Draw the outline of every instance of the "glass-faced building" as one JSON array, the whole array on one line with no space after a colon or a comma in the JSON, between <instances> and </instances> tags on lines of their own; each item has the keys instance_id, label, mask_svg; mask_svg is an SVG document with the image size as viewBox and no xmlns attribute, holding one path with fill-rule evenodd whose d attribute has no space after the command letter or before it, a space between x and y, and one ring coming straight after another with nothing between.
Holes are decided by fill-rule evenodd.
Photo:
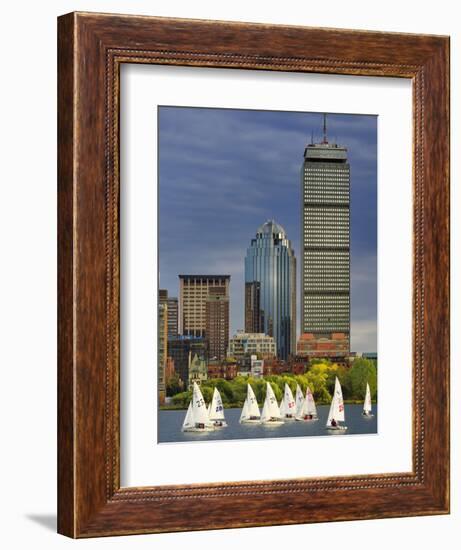
<instances>
[{"instance_id":1,"label":"glass-faced building","mask_svg":"<svg viewBox=\"0 0 461 550\"><path fill-rule=\"evenodd\" d=\"M319 338L324 336L329 337L334 333L342 333L346 336L349 348L350 336L350 170L345 147L328 143L325 128L323 143L311 143L305 148L301 176L302 197L301 288L301 333L310 333Z\"/></svg>"},{"instance_id":2,"label":"glass-faced building","mask_svg":"<svg viewBox=\"0 0 461 550\"><path fill-rule=\"evenodd\" d=\"M296 260L292 246L286 235L284 228L271 219L258 228L255 236L251 241L245 260L245 289L246 295L245 306L245 325L247 329L253 325L258 325L259 331L275 338L277 356L282 359L287 359L290 354L294 354L296 342ZM247 299L250 292L254 299Z\"/></svg>"}]
</instances>

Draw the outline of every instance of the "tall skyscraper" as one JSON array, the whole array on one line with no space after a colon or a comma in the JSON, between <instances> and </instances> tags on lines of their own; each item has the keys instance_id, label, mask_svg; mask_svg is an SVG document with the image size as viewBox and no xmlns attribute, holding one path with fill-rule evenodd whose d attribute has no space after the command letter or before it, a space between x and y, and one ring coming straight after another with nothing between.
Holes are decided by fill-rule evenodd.
<instances>
[{"instance_id":1,"label":"tall skyscraper","mask_svg":"<svg viewBox=\"0 0 461 550\"><path fill-rule=\"evenodd\" d=\"M168 330L168 338L176 338L178 335L178 297L169 297L167 289L159 289L159 304L167 304Z\"/></svg>"},{"instance_id":2,"label":"tall skyscraper","mask_svg":"<svg viewBox=\"0 0 461 550\"><path fill-rule=\"evenodd\" d=\"M178 308L178 297L169 297L167 301L168 315L168 338L176 338L178 335L178 323L179 319Z\"/></svg>"},{"instance_id":3,"label":"tall skyscraper","mask_svg":"<svg viewBox=\"0 0 461 550\"><path fill-rule=\"evenodd\" d=\"M167 306L163 303L159 303L158 306L158 376L158 389L159 403L163 404L165 400L166 391L165 370L168 352L167 335Z\"/></svg>"},{"instance_id":4,"label":"tall skyscraper","mask_svg":"<svg viewBox=\"0 0 461 550\"><path fill-rule=\"evenodd\" d=\"M302 254L301 277L301 333L310 333L316 338L332 338L333 333L343 333L347 339L347 347L349 351L350 333L350 168L345 147L328 142L326 127L326 115L324 115L324 133L322 142L308 144L304 151L304 160L301 171L302 205L302 239L301 246Z\"/></svg>"},{"instance_id":5,"label":"tall skyscraper","mask_svg":"<svg viewBox=\"0 0 461 550\"><path fill-rule=\"evenodd\" d=\"M261 308L261 285L259 281L245 282L245 333L264 333L264 321L263 312Z\"/></svg>"},{"instance_id":6,"label":"tall skyscraper","mask_svg":"<svg viewBox=\"0 0 461 550\"><path fill-rule=\"evenodd\" d=\"M229 298L226 294L226 287L223 286L209 287L209 294L206 300L206 322L205 331L206 337L209 343L209 355L210 359L215 359L219 361L224 360L226 357L229 340Z\"/></svg>"},{"instance_id":7,"label":"tall skyscraper","mask_svg":"<svg viewBox=\"0 0 461 550\"><path fill-rule=\"evenodd\" d=\"M260 295L252 300L252 307L245 307L245 326L250 327L255 321L262 324L262 332L275 338L278 358L285 359L295 352L296 338L296 261L294 252L283 228L273 220L269 220L258 228L255 237L251 241L245 260L245 293L252 293L248 284L253 284L253 292ZM259 300L259 314L255 315L254 306Z\"/></svg>"},{"instance_id":8,"label":"tall skyscraper","mask_svg":"<svg viewBox=\"0 0 461 550\"><path fill-rule=\"evenodd\" d=\"M210 289L215 288L219 288L223 289L224 295L229 299L229 293L230 275L179 275L180 283L180 333L185 336L202 337L206 337L206 307L207 299L210 294Z\"/></svg>"}]
</instances>

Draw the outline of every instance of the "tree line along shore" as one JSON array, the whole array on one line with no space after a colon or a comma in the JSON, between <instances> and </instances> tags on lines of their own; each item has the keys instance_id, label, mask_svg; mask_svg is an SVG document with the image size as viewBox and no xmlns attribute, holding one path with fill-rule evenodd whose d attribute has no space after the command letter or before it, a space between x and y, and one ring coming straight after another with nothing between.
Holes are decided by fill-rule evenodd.
<instances>
[{"instance_id":1,"label":"tree line along shore","mask_svg":"<svg viewBox=\"0 0 461 550\"><path fill-rule=\"evenodd\" d=\"M323 359L313 360L304 374L296 375L290 373L260 377L256 378L251 376L238 376L231 380L219 379L209 379L201 383L201 390L204 398L207 403L211 401L214 388L217 387L221 395L225 408L238 408L243 406L247 393L247 383L251 384L259 404L263 403L266 391L266 382L270 383L278 402L282 399L286 382L294 394L297 383L305 394L307 386L309 386L318 405L329 404L332 398L336 376L341 384L345 403L351 404L363 402L366 390L366 384L369 384L373 403L377 401L377 366L374 361L363 358L356 358L350 367L346 367L332 363ZM160 410L167 410L186 409L191 399L192 391L178 391L179 387L173 379L171 384L167 388L167 395L172 398L169 404L161 406Z\"/></svg>"}]
</instances>

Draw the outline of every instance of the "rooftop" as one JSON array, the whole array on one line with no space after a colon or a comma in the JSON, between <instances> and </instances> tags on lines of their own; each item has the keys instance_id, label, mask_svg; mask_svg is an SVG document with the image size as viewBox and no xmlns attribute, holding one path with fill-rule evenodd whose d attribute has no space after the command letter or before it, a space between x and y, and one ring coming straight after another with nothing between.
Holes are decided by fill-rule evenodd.
<instances>
[{"instance_id":1,"label":"rooftop","mask_svg":"<svg viewBox=\"0 0 461 550\"><path fill-rule=\"evenodd\" d=\"M204 274L180 274L177 276L181 279L194 279L198 278L213 279L225 279L229 280L231 277L230 275Z\"/></svg>"},{"instance_id":2,"label":"rooftop","mask_svg":"<svg viewBox=\"0 0 461 550\"><path fill-rule=\"evenodd\" d=\"M267 220L265 223L258 227L257 232L257 234L261 233L262 234L281 234L285 237L286 233L284 228L274 220Z\"/></svg>"},{"instance_id":3,"label":"rooftop","mask_svg":"<svg viewBox=\"0 0 461 550\"><path fill-rule=\"evenodd\" d=\"M335 143L329 143L327 135L327 114L324 112L323 119L323 141L319 143L314 143L313 135L310 144L307 145L304 151L304 155L305 159L311 159L317 161L325 160L346 161L347 159L347 150L346 148Z\"/></svg>"},{"instance_id":4,"label":"rooftop","mask_svg":"<svg viewBox=\"0 0 461 550\"><path fill-rule=\"evenodd\" d=\"M231 338L255 338L253 339L260 338L269 338L273 339L273 336L266 335L265 333L247 333L242 330L242 331L238 330L237 333Z\"/></svg>"},{"instance_id":5,"label":"rooftop","mask_svg":"<svg viewBox=\"0 0 461 550\"><path fill-rule=\"evenodd\" d=\"M332 160L347 161L347 148L336 144L325 143L308 144L305 149L304 154L304 158L309 160L313 159L318 160Z\"/></svg>"}]
</instances>

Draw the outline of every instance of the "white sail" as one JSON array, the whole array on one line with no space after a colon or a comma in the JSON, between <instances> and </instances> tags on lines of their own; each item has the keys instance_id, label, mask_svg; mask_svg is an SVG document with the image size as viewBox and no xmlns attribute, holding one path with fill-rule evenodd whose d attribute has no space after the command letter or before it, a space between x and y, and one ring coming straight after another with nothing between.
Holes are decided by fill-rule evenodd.
<instances>
[{"instance_id":1,"label":"white sail","mask_svg":"<svg viewBox=\"0 0 461 550\"><path fill-rule=\"evenodd\" d=\"M296 403L289 385L285 382L284 394L279 411L281 418L288 417L294 417L296 410Z\"/></svg>"},{"instance_id":2,"label":"white sail","mask_svg":"<svg viewBox=\"0 0 461 550\"><path fill-rule=\"evenodd\" d=\"M256 397L252 388L249 383L247 386L247 396L245 400L244 404L240 418L240 422L244 422L247 420L259 420L260 416L259 408Z\"/></svg>"},{"instance_id":3,"label":"white sail","mask_svg":"<svg viewBox=\"0 0 461 550\"><path fill-rule=\"evenodd\" d=\"M210 403L212 402L210 402L207 409L208 416L210 417L212 404Z\"/></svg>"},{"instance_id":4,"label":"white sail","mask_svg":"<svg viewBox=\"0 0 461 550\"><path fill-rule=\"evenodd\" d=\"M199 387L196 382L194 382L193 389L192 409L193 415L193 419L196 424L202 424L210 427L211 423L209 419L207 410L205 402L201 391Z\"/></svg>"},{"instance_id":5,"label":"white sail","mask_svg":"<svg viewBox=\"0 0 461 550\"><path fill-rule=\"evenodd\" d=\"M363 413L365 414L369 414L372 412L372 408L371 397L370 388L368 382L367 383L366 388L366 392L363 409Z\"/></svg>"},{"instance_id":6,"label":"white sail","mask_svg":"<svg viewBox=\"0 0 461 550\"><path fill-rule=\"evenodd\" d=\"M263 423L269 421L271 418L270 409L267 398L266 398L264 402L263 408L261 414L261 422Z\"/></svg>"},{"instance_id":7,"label":"white sail","mask_svg":"<svg viewBox=\"0 0 461 550\"><path fill-rule=\"evenodd\" d=\"M317 412L314 398L312 392L309 387L310 386L307 386L306 391L306 396L304 402L303 411L303 415L311 416L313 417L317 417Z\"/></svg>"},{"instance_id":8,"label":"white sail","mask_svg":"<svg viewBox=\"0 0 461 550\"><path fill-rule=\"evenodd\" d=\"M266 399L269 403L269 409L273 417L278 418L280 418L280 411L275 395L271 386L268 382L267 384Z\"/></svg>"},{"instance_id":9,"label":"white sail","mask_svg":"<svg viewBox=\"0 0 461 550\"><path fill-rule=\"evenodd\" d=\"M335 385L333 398L331 404L327 421L326 426L328 427L332 426L331 421L332 423L333 418L336 422L345 420L344 407L344 403L343 399L341 386L337 377L336 377L335 381Z\"/></svg>"},{"instance_id":10,"label":"white sail","mask_svg":"<svg viewBox=\"0 0 461 550\"><path fill-rule=\"evenodd\" d=\"M284 417L286 413L285 410L285 401L284 397L283 397L280 403L279 408L281 416Z\"/></svg>"},{"instance_id":11,"label":"white sail","mask_svg":"<svg viewBox=\"0 0 461 550\"><path fill-rule=\"evenodd\" d=\"M247 397L244 402L244 403L239 421L241 423L248 418L249 418L248 411L248 404Z\"/></svg>"},{"instance_id":12,"label":"white sail","mask_svg":"<svg viewBox=\"0 0 461 550\"><path fill-rule=\"evenodd\" d=\"M296 416L297 418L302 416L302 413L304 401L303 393L298 383L297 385L296 390L295 400L296 412Z\"/></svg>"},{"instance_id":13,"label":"white sail","mask_svg":"<svg viewBox=\"0 0 461 550\"><path fill-rule=\"evenodd\" d=\"M192 400L189 404L185 418L182 427L182 431L183 431L188 428L195 426L195 423L193 419L192 406Z\"/></svg>"},{"instance_id":14,"label":"white sail","mask_svg":"<svg viewBox=\"0 0 461 550\"><path fill-rule=\"evenodd\" d=\"M260 417L260 413L259 408L256 397L252 388L250 384L248 384L247 389L247 396L248 412L248 416L251 417Z\"/></svg>"},{"instance_id":15,"label":"white sail","mask_svg":"<svg viewBox=\"0 0 461 550\"><path fill-rule=\"evenodd\" d=\"M276 398L271 386L268 381L266 384L266 396L264 404L264 409L262 409L266 411L261 414L261 421L263 422L271 418L274 419L281 419L280 410Z\"/></svg>"},{"instance_id":16,"label":"white sail","mask_svg":"<svg viewBox=\"0 0 461 550\"><path fill-rule=\"evenodd\" d=\"M210 405L209 419L212 421L220 421L225 420L224 413L224 409L222 399L220 394L217 388L215 386L212 401Z\"/></svg>"}]
</instances>

